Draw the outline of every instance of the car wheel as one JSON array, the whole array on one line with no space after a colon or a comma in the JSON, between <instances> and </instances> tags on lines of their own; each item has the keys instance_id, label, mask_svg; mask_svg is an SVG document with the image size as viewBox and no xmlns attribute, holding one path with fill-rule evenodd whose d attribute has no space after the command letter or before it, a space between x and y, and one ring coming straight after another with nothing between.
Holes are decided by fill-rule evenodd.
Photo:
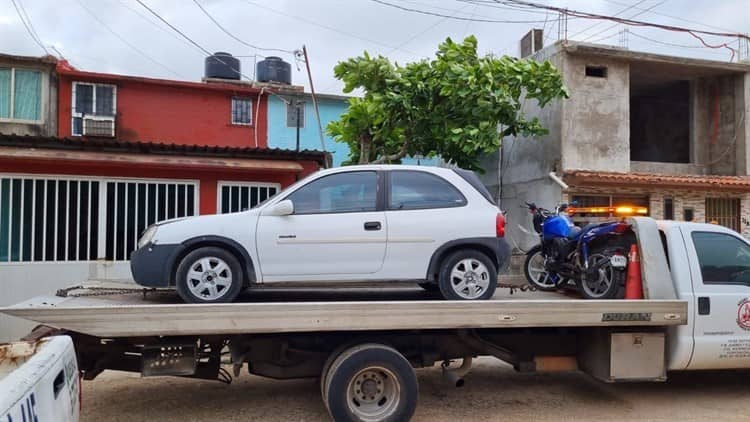
<instances>
[{"instance_id":1,"label":"car wheel","mask_svg":"<svg viewBox=\"0 0 750 422\"><path fill-rule=\"evenodd\" d=\"M461 250L451 254L443 261L439 275L438 285L443 298L450 300L484 300L492 298L497 286L497 271L495 265L486 255L474 250Z\"/></svg>"},{"instance_id":2,"label":"car wheel","mask_svg":"<svg viewBox=\"0 0 750 422\"><path fill-rule=\"evenodd\" d=\"M192 251L184 257L177 268L175 279L177 291L184 301L190 303L222 303L234 301L243 288L243 275L241 266L235 256L223 249L216 247L204 247Z\"/></svg>"},{"instance_id":3,"label":"car wheel","mask_svg":"<svg viewBox=\"0 0 750 422\"><path fill-rule=\"evenodd\" d=\"M417 284L423 289L428 292L437 292L439 291L439 287L437 283L433 282L421 282Z\"/></svg>"}]
</instances>

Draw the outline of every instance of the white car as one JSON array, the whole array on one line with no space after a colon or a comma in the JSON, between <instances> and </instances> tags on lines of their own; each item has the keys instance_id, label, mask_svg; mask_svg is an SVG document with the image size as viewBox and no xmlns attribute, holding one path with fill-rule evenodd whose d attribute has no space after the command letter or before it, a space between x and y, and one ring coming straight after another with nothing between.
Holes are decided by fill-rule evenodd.
<instances>
[{"instance_id":1,"label":"white car","mask_svg":"<svg viewBox=\"0 0 750 422\"><path fill-rule=\"evenodd\" d=\"M194 217L157 223L146 229L131 257L131 270L137 284L152 287L174 286L186 302L197 303L232 302L243 289L257 285L313 286L324 282L327 286L362 284L387 281L412 281L426 289L439 291L445 299L466 300L489 299L495 292L498 271L509 261L510 249L504 238L505 218L474 172L457 169L394 165L360 165L324 170L311 175L253 209L237 213Z\"/></svg>"}]
</instances>

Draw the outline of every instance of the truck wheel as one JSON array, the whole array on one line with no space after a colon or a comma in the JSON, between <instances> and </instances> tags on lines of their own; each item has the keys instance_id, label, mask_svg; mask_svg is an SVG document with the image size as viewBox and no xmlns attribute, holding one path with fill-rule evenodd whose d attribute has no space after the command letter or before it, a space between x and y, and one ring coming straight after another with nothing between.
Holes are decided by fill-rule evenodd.
<instances>
[{"instance_id":1,"label":"truck wheel","mask_svg":"<svg viewBox=\"0 0 750 422\"><path fill-rule=\"evenodd\" d=\"M415 411L418 397L418 386L415 372L406 358L393 348L380 344L371 343L358 345L345 350L334 359L323 378L324 380L323 397L329 412L334 421L358 422L363 421L408 421Z\"/></svg>"},{"instance_id":2,"label":"truck wheel","mask_svg":"<svg viewBox=\"0 0 750 422\"><path fill-rule=\"evenodd\" d=\"M542 252L542 245L537 245L527 252L524 264L524 275L529 285L541 291L554 291L558 288L556 284L545 267L545 258Z\"/></svg>"},{"instance_id":3,"label":"truck wheel","mask_svg":"<svg viewBox=\"0 0 750 422\"><path fill-rule=\"evenodd\" d=\"M450 255L444 260L439 274L438 283L441 294L446 300L484 300L489 299L493 296L497 286L497 273L494 263L483 253L473 250L460 250Z\"/></svg>"},{"instance_id":4,"label":"truck wheel","mask_svg":"<svg viewBox=\"0 0 750 422\"><path fill-rule=\"evenodd\" d=\"M624 290L626 274L624 270L613 268L610 262L610 256L602 253L593 252L589 258L589 267L598 266L596 273L586 277L580 281L581 292L586 299L616 299L624 297Z\"/></svg>"},{"instance_id":5,"label":"truck wheel","mask_svg":"<svg viewBox=\"0 0 750 422\"><path fill-rule=\"evenodd\" d=\"M204 247L192 251L182 259L175 274L175 282L178 293L185 302L192 303L221 303L234 301L243 288L243 274L240 264L234 255L223 249L216 247Z\"/></svg>"}]
</instances>

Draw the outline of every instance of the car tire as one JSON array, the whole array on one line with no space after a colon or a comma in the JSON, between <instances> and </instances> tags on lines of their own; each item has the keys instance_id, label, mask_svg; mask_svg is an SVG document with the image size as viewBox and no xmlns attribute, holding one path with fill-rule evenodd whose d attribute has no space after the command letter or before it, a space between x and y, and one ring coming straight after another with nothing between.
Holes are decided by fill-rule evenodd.
<instances>
[{"instance_id":1,"label":"car tire","mask_svg":"<svg viewBox=\"0 0 750 422\"><path fill-rule=\"evenodd\" d=\"M421 282L417 284L419 285L419 287L428 292L437 292L439 291L439 287L437 283L435 282Z\"/></svg>"},{"instance_id":2,"label":"car tire","mask_svg":"<svg viewBox=\"0 0 750 422\"><path fill-rule=\"evenodd\" d=\"M234 255L224 249L217 247L201 247L187 254L180 262L175 273L175 283L178 294L186 303L222 303L233 302L244 288L244 277L240 263Z\"/></svg>"},{"instance_id":3,"label":"car tire","mask_svg":"<svg viewBox=\"0 0 750 422\"><path fill-rule=\"evenodd\" d=\"M497 280L498 276L495 263L484 254L478 251L468 249L458 251L451 254L444 259L439 273L438 284L441 294L446 300L487 300L493 296L497 287Z\"/></svg>"},{"instance_id":4,"label":"car tire","mask_svg":"<svg viewBox=\"0 0 750 422\"><path fill-rule=\"evenodd\" d=\"M350 347L339 354L333 361L324 373L323 397L330 415L334 421L368 421L373 420L394 422L409 421L416 408L418 397L418 383L414 369L406 358L392 347L375 343L367 343Z\"/></svg>"}]
</instances>

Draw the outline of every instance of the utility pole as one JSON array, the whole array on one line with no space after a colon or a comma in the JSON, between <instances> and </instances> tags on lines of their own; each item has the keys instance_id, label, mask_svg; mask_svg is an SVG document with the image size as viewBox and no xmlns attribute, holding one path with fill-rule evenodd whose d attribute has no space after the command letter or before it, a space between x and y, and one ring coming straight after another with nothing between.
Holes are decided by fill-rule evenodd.
<instances>
[{"instance_id":1,"label":"utility pole","mask_svg":"<svg viewBox=\"0 0 750 422\"><path fill-rule=\"evenodd\" d=\"M322 149L323 152L326 152L326 148L322 125L320 117L318 105L311 74L309 58L307 52L306 47L307 46L303 45L302 49L309 80L311 91L311 95L314 109L316 116L319 131L319 135ZM326 169L328 166L328 162L326 159Z\"/></svg>"},{"instance_id":2,"label":"utility pole","mask_svg":"<svg viewBox=\"0 0 750 422\"><path fill-rule=\"evenodd\" d=\"M295 100L296 124L296 151L299 152L300 150L300 116L301 114L300 109L301 104L299 100Z\"/></svg>"}]
</instances>

